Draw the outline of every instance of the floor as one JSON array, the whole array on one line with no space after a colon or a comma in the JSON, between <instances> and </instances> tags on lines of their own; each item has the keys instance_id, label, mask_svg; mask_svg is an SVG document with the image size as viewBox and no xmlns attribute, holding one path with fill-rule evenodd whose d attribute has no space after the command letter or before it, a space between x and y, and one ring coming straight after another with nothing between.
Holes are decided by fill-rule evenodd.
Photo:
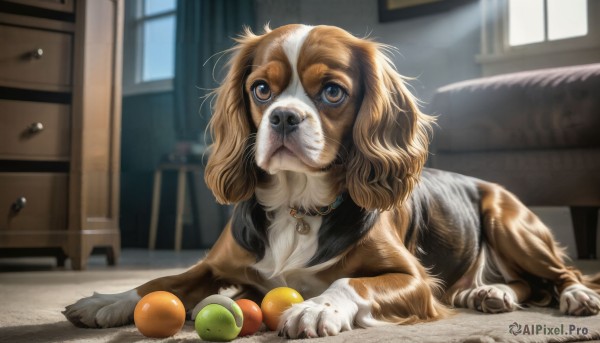
<instances>
[{"instance_id":1,"label":"floor","mask_svg":"<svg viewBox=\"0 0 600 343\"><path fill-rule=\"evenodd\" d=\"M186 250L179 252L168 250L150 251L143 249L124 249L117 267L107 267L104 255L92 255L87 271L71 271L68 265L62 268L56 267L54 258L0 258L0 303L2 307L0 314L0 342L29 342L33 343L64 342L127 342L152 343L158 340L144 338L133 325L113 329L95 330L78 329L66 321L61 312L65 306L83 297L89 296L95 291L102 293L117 293L130 289L157 277L181 273L204 255L205 251ZM591 335L583 337L560 336L560 340L565 341L600 338L600 323L596 317L569 318L561 317L555 309L528 308L521 311L496 315L491 319L486 316L482 323L481 314L466 310L457 310L455 315L443 321L405 327L386 327L352 331L333 338L314 341L327 343L352 342L370 343L395 341L412 342L426 341L433 342L447 342L449 336L458 341L486 342L514 340L507 330L515 323L543 325L554 327L573 323L590 330ZM192 321L188 321L176 336L159 342L199 342ZM269 332L235 341L242 343L250 343L279 341L275 333ZM600 271L600 260L590 261L576 261L577 266L587 273ZM553 341L558 337L537 336L519 336L519 341L531 342Z\"/></svg>"},{"instance_id":2,"label":"floor","mask_svg":"<svg viewBox=\"0 0 600 343\"><path fill-rule=\"evenodd\" d=\"M184 250L177 252L170 250L156 250L152 251L145 249L124 248L122 251L116 267L111 267L107 265L105 256L100 253L94 254L90 257L87 270L88 271L125 270L149 270L179 268L186 268L194 264L207 253L203 250ZM19 257L17 258L0 258L0 273L5 272L39 272L57 270L71 270L68 259L64 268L57 267L55 258L49 257Z\"/></svg>"},{"instance_id":3,"label":"floor","mask_svg":"<svg viewBox=\"0 0 600 343\"><path fill-rule=\"evenodd\" d=\"M85 274L97 272L116 271L133 271L156 270L180 268L187 268L193 265L208 252L204 250L184 250L177 252L170 250L156 250L152 251L145 249L126 248L122 250L117 266L113 267L107 265L105 255L97 254L91 256ZM56 271L71 271L68 259L65 267L57 267L55 259L51 257L21 257L17 258L0 258L0 280L3 273L19 273L35 275L37 273ZM600 272L600 259L595 260L575 260L572 262L586 274L591 274Z\"/></svg>"},{"instance_id":4,"label":"floor","mask_svg":"<svg viewBox=\"0 0 600 343\"><path fill-rule=\"evenodd\" d=\"M105 256L100 254L91 255L87 270L82 272L72 271L68 261L65 267L56 267L56 259L48 257L0 258L0 301L4 309L0 313L0 342L26 341L31 342L61 342L65 341L90 342L104 341L121 342L145 342L133 326L118 329L96 330L78 329L67 323L61 313L65 306L97 290L106 293L118 293L157 277L179 273L195 263L207 253L202 250L186 250L180 251L135 249L127 248L122 250L117 267L107 266ZM493 321L481 326L481 317L465 311L446 321L435 322L426 327L413 326L400 329L358 330L339 336L339 341L360 341L364 343L395 340L402 334L406 342L412 336L420 338L426 333L434 333L440 337L429 337L428 340L442 342L462 331L463 338L486 335L490 332L505 339L514 339L506 334L507 327L513 322L534 323L543 323L547 325L560 325L565 319L557 315L556 311L533 309L495 316ZM567 209L534 208L534 212L553 230L556 238L565 246L570 256L575 254L574 239ZM575 265L587 274L600 272L600 260L574 261ZM198 341L190 321L173 341ZM579 318L577 323L595 330L598 335L585 338L600 338L600 325L595 317ZM274 333L243 340L250 342L263 342L275 339ZM530 337L536 341L544 341L547 337ZM575 319L568 318L569 323Z\"/></svg>"}]
</instances>

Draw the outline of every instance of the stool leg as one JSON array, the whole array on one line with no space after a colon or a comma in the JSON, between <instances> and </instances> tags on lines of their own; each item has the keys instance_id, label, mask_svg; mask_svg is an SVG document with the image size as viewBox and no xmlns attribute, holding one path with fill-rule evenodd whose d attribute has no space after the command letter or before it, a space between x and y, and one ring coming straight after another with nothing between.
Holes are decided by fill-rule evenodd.
<instances>
[{"instance_id":1,"label":"stool leg","mask_svg":"<svg viewBox=\"0 0 600 343\"><path fill-rule=\"evenodd\" d=\"M56 257L57 263L57 267L64 267L65 265L66 259L69 257L65 254L64 250L60 249L60 251L55 255Z\"/></svg>"},{"instance_id":2,"label":"stool leg","mask_svg":"<svg viewBox=\"0 0 600 343\"><path fill-rule=\"evenodd\" d=\"M178 186L177 193L176 216L175 239L175 251L181 251L182 239L183 220L184 202L185 198L186 178L186 170L183 168L178 171Z\"/></svg>"},{"instance_id":3,"label":"stool leg","mask_svg":"<svg viewBox=\"0 0 600 343\"><path fill-rule=\"evenodd\" d=\"M160 170L156 170L154 176L153 195L152 204L152 208L150 228L149 237L149 250L154 250L155 248L157 233L158 219L160 208L160 197L161 189L162 171Z\"/></svg>"},{"instance_id":4,"label":"stool leg","mask_svg":"<svg viewBox=\"0 0 600 343\"><path fill-rule=\"evenodd\" d=\"M191 170L188 174L188 178L187 178L189 185L188 189L189 191L189 195L191 210L193 225L193 230L195 241L201 243L202 239L200 227L200 221L198 211L198 195L196 194L197 190L196 185L196 177L198 176L195 170ZM202 178L199 175L198 179Z\"/></svg>"},{"instance_id":5,"label":"stool leg","mask_svg":"<svg viewBox=\"0 0 600 343\"><path fill-rule=\"evenodd\" d=\"M570 208L572 221L575 235L578 258L581 259L596 259L596 235L598 219L598 213L599 207L591 207L575 206Z\"/></svg>"}]
</instances>

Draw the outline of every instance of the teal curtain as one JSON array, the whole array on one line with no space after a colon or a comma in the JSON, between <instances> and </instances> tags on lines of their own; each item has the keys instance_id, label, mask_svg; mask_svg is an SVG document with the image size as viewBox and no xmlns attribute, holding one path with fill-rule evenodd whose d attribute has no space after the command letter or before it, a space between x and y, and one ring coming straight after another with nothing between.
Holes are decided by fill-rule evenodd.
<instances>
[{"instance_id":1,"label":"teal curtain","mask_svg":"<svg viewBox=\"0 0 600 343\"><path fill-rule=\"evenodd\" d=\"M211 111L210 99L200 107L204 96L217 86L223 77L223 70L228 56L224 56L219 60L223 51L233 46L233 39L241 33L245 25L254 29L255 8L253 0L177 0L177 16L174 91L175 128L178 140L190 140L204 142L204 132L210 119Z\"/></svg>"}]
</instances>

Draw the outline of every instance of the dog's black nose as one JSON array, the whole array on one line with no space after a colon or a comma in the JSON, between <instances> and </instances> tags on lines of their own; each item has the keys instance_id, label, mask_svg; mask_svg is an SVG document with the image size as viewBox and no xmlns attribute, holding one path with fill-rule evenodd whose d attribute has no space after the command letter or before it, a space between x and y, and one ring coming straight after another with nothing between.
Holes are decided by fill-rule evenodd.
<instances>
[{"instance_id":1,"label":"dog's black nose","mask_svg":"<svg viewBox=\"0 0 600 343\"><path fill-rule=\"evenodd\" d=\"M274 131L280 134L286 135L296 130L303 119L297 112L293 110L288 108L280 107L273 110L269 118L270 124Z\"/></svg>"}]
</instances>

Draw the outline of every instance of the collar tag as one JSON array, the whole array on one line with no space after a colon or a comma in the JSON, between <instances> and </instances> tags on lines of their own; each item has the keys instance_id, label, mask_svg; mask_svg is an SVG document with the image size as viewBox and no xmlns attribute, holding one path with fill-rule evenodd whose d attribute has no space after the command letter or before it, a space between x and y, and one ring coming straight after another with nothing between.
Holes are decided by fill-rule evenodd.
<instances>
[{"instance_id":1,"label":"collar tag","mask_svg":"<svg viewBox=\"0 0 600 343\"><path fill-rule=\"evenodd\" d=\"M311 229L310 225L302 217L309 216L324 216L329 214L341 205L344 199L343 193L337 196L334 202L324 207L310 211L302 209L290 207L290 215L297 220L295 228L298 233L304 235L309 233Z\"/></svg>"}]
</instances>

